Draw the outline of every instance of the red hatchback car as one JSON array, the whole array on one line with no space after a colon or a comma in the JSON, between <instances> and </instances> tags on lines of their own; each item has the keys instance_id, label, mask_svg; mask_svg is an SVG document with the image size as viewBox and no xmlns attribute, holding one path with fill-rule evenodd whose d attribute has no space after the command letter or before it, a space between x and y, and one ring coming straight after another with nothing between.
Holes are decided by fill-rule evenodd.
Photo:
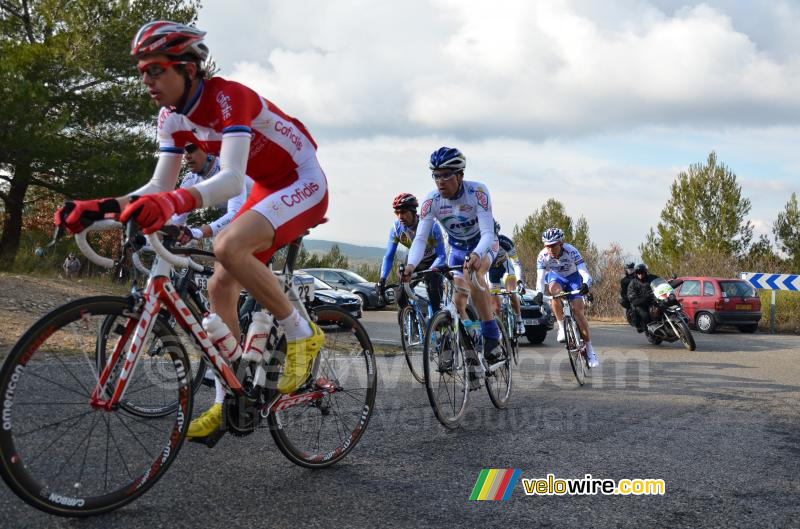
<instances>
[{"instance_id":1,"label":"red hatchback car","mask_svg":"<svg viewBox=\"0 0 800 529\"><path fill-rule=\"evenodd\" d=\"M675 291L689 319L702 333L713 333L719 325L735 325L741 332L752 333L756 331L761 317L761 301L754 288L744 280L709 277L682 277L683 284Z\"/></svg>"}]
</instances>

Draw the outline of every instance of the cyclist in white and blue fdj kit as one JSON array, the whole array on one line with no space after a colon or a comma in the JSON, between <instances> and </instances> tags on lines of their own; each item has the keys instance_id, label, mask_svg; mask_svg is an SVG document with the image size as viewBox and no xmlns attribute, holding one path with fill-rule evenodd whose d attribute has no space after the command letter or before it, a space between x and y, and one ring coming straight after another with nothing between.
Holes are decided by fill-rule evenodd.
<instances>
[{"instance_id":1,"label":"cyclist in white and blue fdj kit","mask_svg":"<svg viewBox=\"0 0 800 529\"><path fill-rule=\"evenodd\" d=\"M537 290L543 291L544 285L548 284L550 296L566 291L580 290L580 294L568 296L572 300L572 311L586 345L589 367L593 368L599 366L599 360L592 347L590 339L588 320L585 318L583 296L588 293L592 280L585 263L579 251L571 245L563 242L564 234L562 230L554 227L544 231L542 235L542 241L545 247L539 254L537 258ZM551 299L551 306L556 316L558 327L557 340L561 343L565 342L565 332L563 324L563 307L561 299Z\"/></svg>"},{"instance_id":2,"label":"cyclist in white and blue fdj kit","mask_svg":"<svg viewBox=\"0 0 800 529\"><path fill-rule=\"evenodd\" d=\"M427 240L436 219L447 233L450 250L448 266L463 266L463 272L475 271L478 278L484 278L500 247L495 233L490 198L487 187L482 183L464 180L465 157L458 149L443 147L431 154L430 167L437 189L428 194L421 208L419 225L409 253L405 281L422 259ZM461 272L454 272L456 288L455 302L462 318L467 319L466 306L469 293L480 317L484 356L490 364L498 360L500 341L500 331L492 315L489 290L480 288L464 279Z\"/></svg>"}]
</instances>

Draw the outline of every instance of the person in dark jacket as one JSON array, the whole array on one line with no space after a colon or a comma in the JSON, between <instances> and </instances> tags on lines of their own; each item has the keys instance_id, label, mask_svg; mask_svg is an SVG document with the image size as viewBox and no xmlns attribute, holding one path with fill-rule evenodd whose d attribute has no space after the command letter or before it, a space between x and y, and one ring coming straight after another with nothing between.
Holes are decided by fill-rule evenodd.
<instances>
[{"instance_id":1,"label":"person in dark jacket","mask_svg":"<svg viewBox=\"0 0 800 529\"><path fill-rule=\"evenodd\" d=\"M631 304L628 298L628 287L630 283L634 278L634 272L635 264L632 262L624 265L625 276L620 281L620 303L626 310L631 308Z\"/></svg>"},{"instance_id":2,"label":"person in dark jacket","mask_svg":"<svg viewBox=\"0 0 800 529\"><path fill-rule=\"evenodd\" d=\"M634 269L634 279L629 282L628 289L628 299L633 308L638 333L644 332L648 324L651 320L649 311L649 307L655 302L655 297L649 284L659 277L648 273L647 265L640 263Z\"/></svg>"}]
</instances>

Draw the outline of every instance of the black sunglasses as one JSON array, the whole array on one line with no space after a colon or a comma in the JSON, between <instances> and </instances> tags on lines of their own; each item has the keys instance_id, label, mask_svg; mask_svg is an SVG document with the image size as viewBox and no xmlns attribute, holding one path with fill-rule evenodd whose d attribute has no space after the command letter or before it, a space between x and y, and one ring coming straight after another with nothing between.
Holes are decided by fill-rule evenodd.
<instances>
[{"instance_id":1,"label":"black sunglasses","mask_svg":"<svg viewBox=\"0 0 800 529\"><path fill-rule=\"evenodd\" d=\"M194 152L198 149L198 146L194 144L187 144L185 147L185 151L190 154Z\"/></svg>"}]
</instances>

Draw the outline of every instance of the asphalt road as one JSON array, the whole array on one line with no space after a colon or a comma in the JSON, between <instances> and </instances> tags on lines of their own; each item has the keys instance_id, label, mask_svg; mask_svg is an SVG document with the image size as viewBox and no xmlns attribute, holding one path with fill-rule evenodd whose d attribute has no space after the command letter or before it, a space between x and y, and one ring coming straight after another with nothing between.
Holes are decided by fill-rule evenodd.
<instances>
[{"instance_id":1,"label":"asphalt road","mask_svg":"<svg viewBox=\"0 0 800 529\"><path fill-rule=\"evenodd\" d=\"M470 393L470 411L461 430L447 431L433 417L424 388L411 379L402 356L380 358L377 409L359 446L343 461L328 470L311 471L293 465L280 454L265 430L241 439L226 436L214 449L187 443L164 478L136 502L106 516L80 521L56 518L33 510L0 484L0 527L154 528L159 527L516 527L800 527L800 426L797 403L800 396L800 338L793 336L748 335L732 332L709 335L695 334L698 350L690 353L677 344L651 346L628 326L594 324L593 341L602 363L585 387L577 387L562 348L551 334L542 346L523 346L509 410L494 410L484 390ZM607 479L641 478L664 479L667 492L662 496L526 496L520 480L508 501L468 501L473 486L482 468L521 469L521 478L580 478L586 474ZM398 338L393 312L368 312L363 319L375 342L389 343ZM213 395L202 389L196 414Z\"/></svg>"}]
</instances>

